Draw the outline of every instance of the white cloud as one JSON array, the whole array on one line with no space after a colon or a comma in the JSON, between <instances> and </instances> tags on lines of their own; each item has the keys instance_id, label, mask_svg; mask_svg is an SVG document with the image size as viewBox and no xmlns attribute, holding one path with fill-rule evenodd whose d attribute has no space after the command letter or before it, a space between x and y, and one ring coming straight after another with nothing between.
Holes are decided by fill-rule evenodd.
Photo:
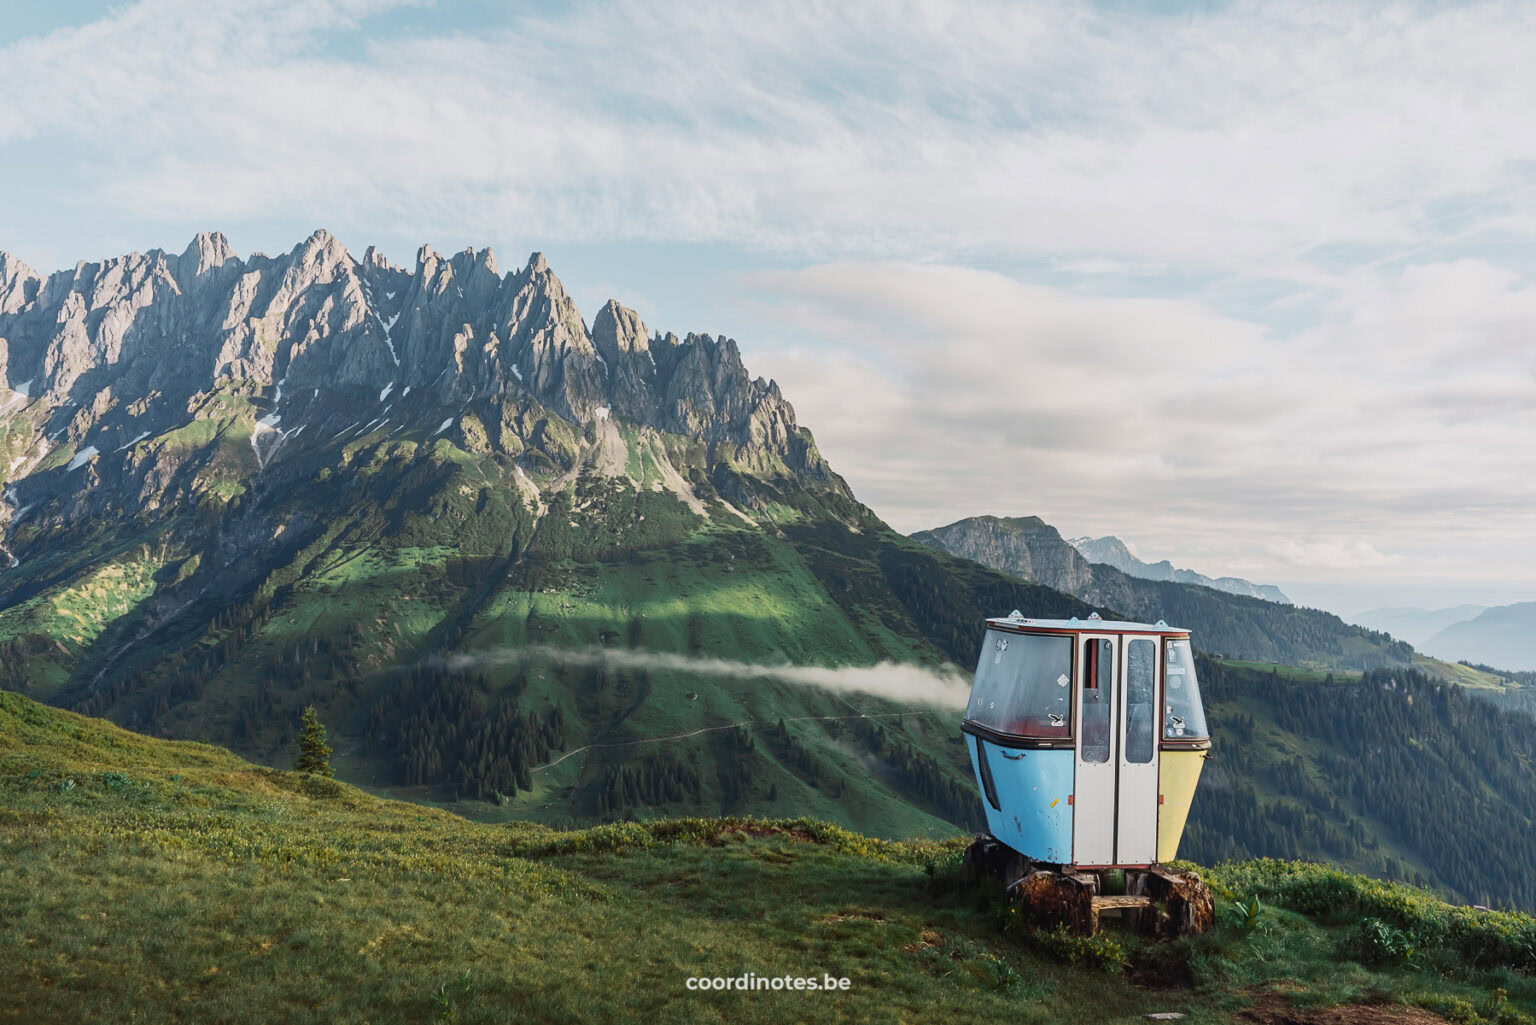
<instances>
[{"instance_id":1,"label":"white cloud","mask_svg":"<svg viewBox=\"0 0 1536 1025\"><path fill-rule=\"evenodd\" d=\"M1526 544L1536 492L1536 375L1529 326L1536 322L1536 290L1490 264L1461 261L1357 280L1321 324L1287 337L1186 301L1108 298L1024 285L992 273L954 267L841 263L755 276L761 295L755 318L786 336L816 340L765 354L757 361L778 378L829 457L863 498L903 530L934 526L974 513L1037 514L1071 532L1132 534L1149 552L1214 572L1293 573L1297 567L1389 575L1412 568L1509 580L1536 579L1536 558Z\"/></svg>"},{"instance_id":2,"label":"white cloud","mask_svg":"<svg viewBox=\"0 0 1536 1025\"><path fill-rule=\"evenodd\" d=\"M1363 541L1342 542L1301 538L1278 542L1270 546L1270 553L1283 563L1303 568L1339 571L1386 566L1401 561L1401 557L1382 553L1371 543Z\"/></svg>"},{"instance_id":3,"label":"white cloud","mask_svg":"<svg viewBox=\"0 0 1536 1025\"><path fill-rule=\"evenodd\" d=\"M0 143L64 137L93 152L94 204L129 203L146 215L219 221L279 209L305 211L341 229L391 223L430 237L531 235L553 240L667 239L786 249L815 255L929 258L1044 257L1076 270L1177 266L1307 279L1306 254L1335 246L1413 247L1470 227L1441 219L1443 203L1504 196L1472 216L1471 229L1531 214L1523 168L1536 158L1536 123L1523 115L1536 83L1536 10L1522 4L1357 6L1240 3L1206 14L1171 17L1085 10L1081 5L913 2L893 17L887 4L803 5L771 2L725 14L706 5L621 3L518 16L505 30L458 33L446 4L438 34L377 37L339 57L325 44L393 3L256 0L213 8L187 0L146 0L92 24L0 49Z\"/></svg>"}]
</instances>

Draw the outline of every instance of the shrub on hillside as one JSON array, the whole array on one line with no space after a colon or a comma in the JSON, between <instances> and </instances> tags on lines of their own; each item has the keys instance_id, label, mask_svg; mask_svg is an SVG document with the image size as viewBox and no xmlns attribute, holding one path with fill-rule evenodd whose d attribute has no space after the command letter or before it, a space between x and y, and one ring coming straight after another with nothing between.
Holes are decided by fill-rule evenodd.
<instances>
[{"instance_id":1,"label":"shrub on hillside","mask_svg":"<svg viewBox=\"0 0 1536 1025\"><path fill-rule=\"evenodd\" d=\"M1536 972L1536 917L1519 911L1482 911L1466 906L1449 905L1428 892L1397 883L1389 883L1311 863L1260 859L1221 867L1215 874L1229 892L1256 895L1271 903L1324 920L1342 921L1372 919L1401 937L1400 941L1385 933L1368 941L1361 939L1362 948L1378 952L1400 944L1426 952L1439 950L1479 967L1507 966L1522 972Z\"/></svg>"}]
</instances>

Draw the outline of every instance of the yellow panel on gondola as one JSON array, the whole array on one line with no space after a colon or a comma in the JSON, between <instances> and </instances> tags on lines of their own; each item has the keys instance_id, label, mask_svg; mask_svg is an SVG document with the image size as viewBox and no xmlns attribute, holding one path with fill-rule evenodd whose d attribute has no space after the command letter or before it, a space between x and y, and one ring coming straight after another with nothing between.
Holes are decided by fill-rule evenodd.
<instances>
[{"instance_id":1,"label":"yellow panel on gondola","mask_svg":"<svg viewBox=\"0 0 1536 1025\"><path fill-rule=\"evenodd\" d=\"M1174 860L1187 819L1207 752L1199 750L1164 750L1160 754L1159 789L1162 801L1158 822L1157 851L1157 862L1166 863Z\"/></svg>"}]
</instances>

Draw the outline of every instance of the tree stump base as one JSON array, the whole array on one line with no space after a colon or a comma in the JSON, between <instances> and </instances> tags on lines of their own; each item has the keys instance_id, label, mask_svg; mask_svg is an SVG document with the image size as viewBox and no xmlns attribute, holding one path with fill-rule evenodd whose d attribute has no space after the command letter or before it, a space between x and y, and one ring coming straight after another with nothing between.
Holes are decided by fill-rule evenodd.
<instances>
[{"instance_id":1,"label":"tree stump base","mask_svg":"<svg viewBox=\"0 0 1536 1025\"><path fill-rule=\"evenodd\" d=\"M1177 873L1155 866L1141 874L1146 895L1151 898L1155 907L1161 905L1161 914L1149 917L1156 919L1146 931L1161 938L1168 939L1202 934L1214 924L1214 900L1209 888L1196 873Z\"/></svg>"},{"instance_id":2,"label":"tree stump base","mask_svg":"<svg viewBox=\"0 0 1536 1025\"><path fill-rule=\"evenodd\" d=\"M1194 873L1175 873L1161 866L1125 870L1127 893L1123 896L1103 896L1103 877L1099 871L1034 862L990 836L980 836L964 854L963 865L975 878L989 879L1001 885L1026 922L1038 928L1051 929L1062 927L1079 936L1094 936L1099 930L1101 913L1119 914L1130 929L1164 941L1204 933L1214 922L1214 902L1208 886Z\"/></svg>"},{"instance_id":3,"label":"tree stump base","mask_svg":"<svg viewBox=\"0 0 1536 1025\"><path fill-rule=\"evenodd\" d=\"M1016 887L1011 895L1025 920L1038 927L1052 929L1062 926L1076 935L1093 935L1098 929L1097 913L1094 904L1097 886L1076 873L1065 873L1038 867Z\"/></svg>"}]
</instances>

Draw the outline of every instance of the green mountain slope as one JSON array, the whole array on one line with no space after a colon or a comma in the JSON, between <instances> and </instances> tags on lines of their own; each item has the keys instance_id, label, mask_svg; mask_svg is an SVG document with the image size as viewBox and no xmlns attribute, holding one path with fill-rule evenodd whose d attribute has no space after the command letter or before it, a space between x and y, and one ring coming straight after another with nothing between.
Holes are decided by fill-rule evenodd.
<instances>
[{"instance_id":1,"label":"green mountain slope","mask_svg":"<svg viewBox=\"0 0 1536 1025\"><path fill-rule=\"evenodd\" d=\"M824 817L885 835L910 835L975 822L969 767L951 721L894 704L761 680L732 680L672 670L607 672L550 658L459 669L429 667L443 653L550 647L584 651L604 647L812 665L968 662L980 618L1018 606L1058 615L1087 614L1083 603L928 550L899 536L839 492L778 484L715 465L716 478L739 495L754 487L772 496L756 514L736 514L706 475L708 456L691 466L700 514L677 496L600 470L582 453L565 490L548 493L540 517L523 504L518 464L407 434L388 440L374 437L291 455L288 473L308 472L300 487L259 490L220 509L214 532L183 521L53 529L48 548L9 576L13 606L0 614L4 683L30 695L172 736L214 739L262 760L281 761L302 706L315 702L339 734L345 778L429 799L497 800L500 814L586 822L628 814L766 812L792 799ZM539 776L536 787L530 771L556 754L523 744L512 726L483 742L467 743L464 733L501 706L521 723L562 711L559 750L607 744ZM672 746L619 745L739 722L754 724ZM624 786L621 773L684 778L665 800L656 787ZM270 543L230 560L223 552L231 536L272 536ZM444 686L454 689L454 709L433 698Z\"/></svg>"},{"instance_id":2,"label":"green mountain slope","mask_svg":"<svg viewBox=\"0 0 1536 1025\"><path fill-rule=\"evenodd\" d=\"M1378 884L1316 866L1252 862L1208 873L1223 902L1216 930L1195 940L1157 947L1113 931L1096 943L1066 941L1010 926L995 895L970 885L955 867L961 842L881 842L808 819L690 819L561 832L530 823L480 824L416 805L382 800L339 782L254 766L214 747L150 739L8 694L0 694L0 941L0 1016L19 1021L419 1022L590 1021L1134 1021L1152 1012L1183 1012L1194 1025L1243 1021L1428 1023L1436 1012L1465 1025L1528 1025L1536 1008L1532 918L1448 907L1421 892ZM689 978L758 975L849 979L846 990L692 991ZM1247 928L1235 905L1258 895L1264 905Z\"/></svg>"},{"instance_id":3,"label":"green mountain slope","mask_svg":"<svg viewBox=\"0 0 1536 1025\"><path fill-rule=\"evenodd\" d=\"M1192 629L1201 649L1239 659L1255 659L1332 668L1362 668L1412 662L1413 648L1382 633L1348 624L1329 613L1231 593L1196 584L1133 577L1113 566L1091 562L1052 527L1036 517L977 516L913 535L914 539L935 548L1044 585L1144 621L1162 620Z\"/></svg>"},{"instance_id":4,"label":"green mountain slope","mask_svg":"<svg viewBox=\"0 0 1536 1025\"><path fill-rule=\"evenodd\" d=\"M1380 669L1344 682L1306 680L1280 671L1242 668L1202 659L1199 672L1213 736L1213 753L1196 796L1181 854L1205 862L1262 855L1323 860L1373 875L1415 882L1467 902L1536 910L1536 739L1527 715L1501 710L1475 692L1418 670Z\"/></svg>"}]
</instances>

